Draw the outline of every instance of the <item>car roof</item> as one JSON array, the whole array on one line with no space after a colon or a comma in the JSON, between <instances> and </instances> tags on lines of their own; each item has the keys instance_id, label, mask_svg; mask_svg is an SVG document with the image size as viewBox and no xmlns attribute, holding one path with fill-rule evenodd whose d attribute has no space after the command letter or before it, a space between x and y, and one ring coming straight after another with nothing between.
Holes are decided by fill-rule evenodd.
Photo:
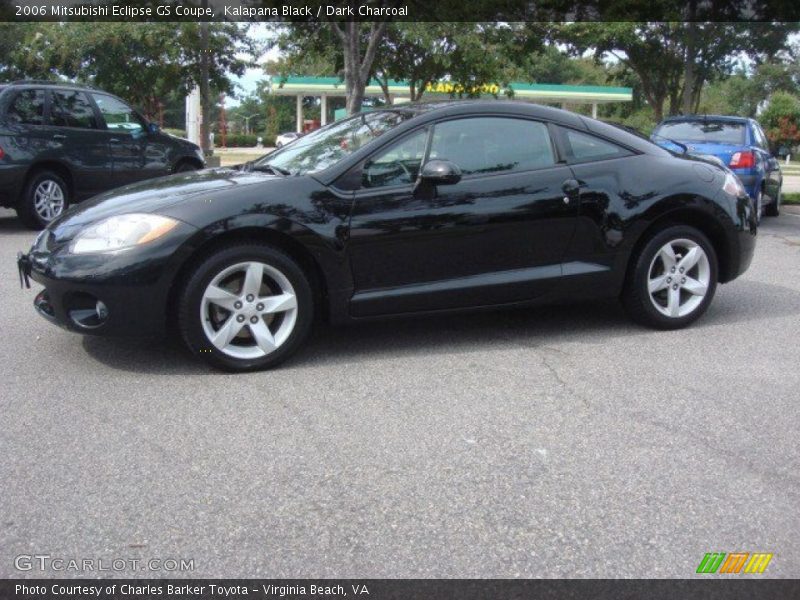
<instances>
[{"instance_id":1,"label":"car roof","mask_svg":"<svg viewBox=\"0 0 800 600\"><path fill-rule=\"evenodd\" d=\"M41 80L18 80L6 84L2 84L3 87L19 87L23 88L36 87L49 87L71 89L78 89L86 91L99 91L96 87L89 85L63 81Z\"/></svg>"},{"instance_id":2,"label":"car roof","mask_svg":"<svg viewBox=\"0 0 800 600\"><path fill-rule=\"evenodd\" d=\"M719 121L737 123L747 123L750 119L746 117L723 115L683 115L679 116L673 116L665 118L661 123L676 122L699 121Z\"/></svg>"}]
</instances>

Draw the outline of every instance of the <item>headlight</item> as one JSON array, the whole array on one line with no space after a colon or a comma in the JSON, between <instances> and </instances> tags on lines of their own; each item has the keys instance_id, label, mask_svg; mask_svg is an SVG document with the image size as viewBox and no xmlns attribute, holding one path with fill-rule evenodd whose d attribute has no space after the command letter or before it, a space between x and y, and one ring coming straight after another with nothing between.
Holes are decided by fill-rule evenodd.
<instances>
[{"instance_id":1,"label":"headlight","mask_svg":"<svg viewBox=\"0 0 800 600\"><path fill-rule=\"evenodd\" d=\"M723 190L729 194L737 197L741 195L746 195L747 193L738 177L732 173L726 173L725 180L723 184Z\"/></svg>"},{"instance_id":2,"label":"headlight","mask_svg":"<svg viewBox=\"0 0 800 600\"><path fill-rule=\"evenodd\" d=\"M85 229L78 234L73 241L70 248L71 252L78 254L87 253L94 253L119 250L133 247L148 243L161 237L170 231L179 223L175 220L164 216L150 214L126 214L107 218Z\"/></svg>"}]
</instances>

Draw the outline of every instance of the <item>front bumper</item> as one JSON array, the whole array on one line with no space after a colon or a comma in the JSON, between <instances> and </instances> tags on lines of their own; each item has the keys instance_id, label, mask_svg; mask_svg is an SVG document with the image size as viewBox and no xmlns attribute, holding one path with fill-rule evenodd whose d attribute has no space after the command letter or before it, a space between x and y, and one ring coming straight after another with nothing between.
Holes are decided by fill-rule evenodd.
<instances>
[{"instance_id":1,"label":"front bumper","mask_svg":"<svg viewBox=\"0 0 800 600\"><path fill-rule=\"evenodd\" d=\"M144 337L160 336L166 331L166 319L172 283L178 270L189 253L178 245L185 236L178 235L144 251L131 251L108 254L76 255L65 252L50 252L35 248L28 254L19 253L17 261L21 284L30 287L29 279L44 286L34 299L34 307L37 313L52 323L74 332L93 335Z\"/></svg>"}]
</instances>

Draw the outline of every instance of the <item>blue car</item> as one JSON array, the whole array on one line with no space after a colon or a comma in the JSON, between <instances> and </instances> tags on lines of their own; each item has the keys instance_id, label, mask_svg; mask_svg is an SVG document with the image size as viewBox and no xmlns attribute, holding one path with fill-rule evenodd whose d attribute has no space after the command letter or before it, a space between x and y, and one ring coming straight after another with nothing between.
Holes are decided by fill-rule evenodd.
<instances>
[{"instance_id":1,"label":"blue car","mask_svg":"<svg viewBox=\"0 0 800 600\"><path fill-rule=\"evenodd\" d=\"M752 199L759 217L764 213L770 216L777 216L780 211L782 175L778 162L759 123L753 119L740 117L708 115L670 117L664 120L653 130L652 141L670 150L675 150L676 146L686 146L680 150L690 154L714 156L737 175Z\"/></svg>"}]
</instances>

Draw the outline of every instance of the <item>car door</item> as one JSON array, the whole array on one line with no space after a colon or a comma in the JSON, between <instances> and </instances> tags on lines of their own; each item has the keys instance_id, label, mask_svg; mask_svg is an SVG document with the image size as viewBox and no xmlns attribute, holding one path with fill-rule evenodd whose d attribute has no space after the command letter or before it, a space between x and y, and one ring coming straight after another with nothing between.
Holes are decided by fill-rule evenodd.
<instances>
[{"instance_id":1,"label":"car door","mask_svg":"<svg viewBox=\"0 0 800 600\"><path fill-rule=\"evenodd\" d=\"M151 138L146 121L131 107L117 98L104 93L94 92L91 95L103 119L114 165L114 176L117 186L169 174L170 166L165 145Z\"/></svg>"},{"instance_id":2,"label":"car door","mask_svg":"<svg viewBox=\"0 0 800 600\"><path fill-rule=\"evenodd\" d=\"M100 127L99 119L85 92L81 90L61 89L50 89L49 94L49 127L52 143L51 154L67 164L72 171L74 187L77 200L91 196L110 187L113 175L113 169L105 136Z\"/></svg>"},{"instance_id":3,"label":"car door","mask_svg":"<svg viewBox=\"0 0 800 600\"><path fill-rule=\"evenodd\" d=\"M447 120L414 132L373 156L360 167L360 187L355 193L348 248L355 286L351 310L354 317L525 301L555 290L561 274L561 259L574 230L577 207L564 195L563 186L572 179L570 168L559 163L545 122L507 117L477 116ZM425 186L417 181L422 163L433 158L454 162L463 173L460 182L451 185Z\"/></svg>"},{"instance_id":4,"label":"car door","mask_svg":"<svg viewBox=\"0 0 800 600\"><path fill-rule=\"evenodd\" d=\"M755 150L758 154L760 159L760 163L764 165L764 184L766 195L773 199L776 198L780 189L782 177L779 162L772 152L768 141L760 125L755 121L751 121L751 125L754 136Z\"/></svg>"}]
</instances>

